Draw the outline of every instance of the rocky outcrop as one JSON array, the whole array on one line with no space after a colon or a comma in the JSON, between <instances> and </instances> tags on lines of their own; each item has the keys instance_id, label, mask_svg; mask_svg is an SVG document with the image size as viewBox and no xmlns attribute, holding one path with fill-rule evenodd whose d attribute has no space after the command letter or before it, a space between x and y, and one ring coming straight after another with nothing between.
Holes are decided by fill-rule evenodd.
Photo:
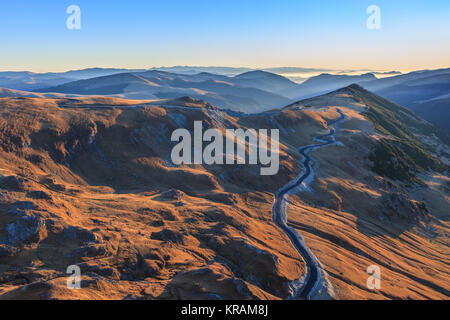
<instances>
[{"instance_id":1,"label":"rocky outcrop","mask_svg":"<svg viewBox=\"0 0 450 320\"><path fill-rule=\"evenodd\" d=\"M38 243L47 237L47 231L45 221L41 217L37 215L33 216L24 216L14 222L9 224L6 226L7 236L7 242L12 245L23 244L34 244Z\"/></svg>"},{"instance_id":2,"label":"rocky outcrop","mask_svg":"<svg viewBox=\"0 0 450 320\"><path fill-rule=\"evenodd\" d=\"M184 244L185 242L185 236L179 232L173 231L168 229L164 229L163 231L157 232L152 233L151 238L151 239L156 240L168 242L171 242L177 244Z\"/></svg>"},{"instance_id":3,"label":"rocky outcrop","mask_svg":"<svg viewBox=\"0 0 450 320\"><path fill-rule=\"evenodd\" d=\"M1 177L0 178L0 188L3 189L14 191L24 191L27 180L21 177L15 176L3 176Z\"/></svg>"},{"instance_id":4,"label":"rocky outcrop","mask_svg":"<svg viewBox=\"0 0 450 320\"><path fill-rule=\"evenodd\" d=\"M8 208L8 214L19 216L25 216L29 210L31 210L35 209L35 205L34 202L28 201L18 201L13 205Z\"/></svg>"},{"instance_id":5,"label":"rocky outcrop","mask_svg":"<svg viewBox=\"0 0 450 320\"><path fill-rule=\"evenodd\" d=\"M93 275L95 278L95 275L99 275L106 278L114 280L120 280L120 274L116 268L109 266L102 265L96 264L92 262L88 262L84 263L81 263L79 266L83 275L84 274L90 275L91 273L95 274Z\"/></svg>"},{"instance_id":6,"label":"rocky outcrop","mask_svg":"<svg viewBox=\"0 0 450 320\"><path fill-rule=\"evenodd\" d=\"M89 244L84 246L83 246L71 252L66 255L67 258L83 258L87 257L91 258L96 257L105 257L110 256L115 253L111 245L107 244Z\"/></svg>"},{"instance_id":7,"label":"rocky outcrop","mask_svg":"<svg viewBox=\"0 0 450 320\"><path fill-rule=\"evenodd\" d=\"M98 242L98 238L96 234L93 232L84 228L76 226L71 226L64 229L63 234L65 239L76 241L83 243L93 243Z\"/></svg>"},{"instance_id":8,"label":"rocky outcrop","mask_svg":"<svg viewBox=\"0 0 450 320\"><path fill-rule=\"evenodd\" d=\"M48 193L44 191L38 190L39 191L34 191L28 192L27 196L34 199L48 200L51 201L53 200L52 196Z\"/></svg>"},{"instance_id":9,"label":"rocky outcrop","mask_svg":"<svg viewBox=\"0 0 450 320\"><path fill-rule=\"evenodd\" d=\"M184 192L175 189L171 189L167 191L161 193L159 197L155 198L157 199L173 201L182 199L184 195Z\"/></svg>"}]
</instances>

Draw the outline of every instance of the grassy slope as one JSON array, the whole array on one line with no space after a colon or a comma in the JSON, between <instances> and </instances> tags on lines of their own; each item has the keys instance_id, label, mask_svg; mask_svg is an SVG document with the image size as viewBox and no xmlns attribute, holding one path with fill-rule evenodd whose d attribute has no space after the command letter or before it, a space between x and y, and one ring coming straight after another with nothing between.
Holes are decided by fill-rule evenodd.
<instances>
[{"instance_id":1,"label":"grassy slope","mask_svg":"<svg viewBox=\"0 0 450 320\"><path fill-rule=\"evenodd\" d=\"M377 173L395 180L399 180L407 182L418 182L417 172L432 170L442 172L449 169L442 162L430 153L434 151L431 146L423 144L415 135L419 133L427 136L434 135L440 139L444 144L450 144L450 137L449 133L446 129L434 126L421 118L411 111L374 94L357 85L353 85L347 88L356 99L367 106L368 110L365 114L368 120L372 122L377 130L386 135L390 136L390 139L381 139L370 157L374 164L372 169Z\"/></svg>"}]
</instances>

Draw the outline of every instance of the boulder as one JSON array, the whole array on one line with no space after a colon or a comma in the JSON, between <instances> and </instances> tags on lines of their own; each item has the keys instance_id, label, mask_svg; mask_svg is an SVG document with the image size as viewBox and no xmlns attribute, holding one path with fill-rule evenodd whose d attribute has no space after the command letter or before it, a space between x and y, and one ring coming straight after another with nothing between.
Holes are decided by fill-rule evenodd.
<instances>
[{"instance_id":1,"label":"boulder","mask_svg":"<svg viewBox=\"0 0 450 320\"><path fill-rule=\"evenodd\" d=\"M90 244L77 249L66 255L67 258L76 258L87 257L91 258L96 257L100 257L110 256L114 253L112 247L107 245L108 244Z\"/></svg>"},{"instance_id":2,"label":"boulder","mask_svg":"<svg viewBox=\"0 0 450 320\"><path fill-rule=\"evenodd\" d=\"M161 261L154 260L150 259L143 259L141 262L141 268L143 272L145 277L154 277L160 275L163 265Z\"/></svg>"},{"instance_id":3,"label":"boulder","mask_svg":"<svg viewBox=\"0 0 450 320\"><path fill-rule=\"evenodd\" d=\"M87 273L93 273L104 277L109 279L116 280L120 280L120 274L117 269L109 266L100 265L90 262L84 262L86 263L81 263L79 266L81 270L82 274Z\"/></svg>"},{"instance_id":4,"label":"boulder","mask_svg":"<svg viewBox=\"0 0 450 320\"><path fill-rule=\"evenodd\" d=\"M1 177L0 178L0 188L3 189L14 191L23 191L25 188L25 184L27 180L21 177L15 176L3 176Z\"/></svg>"},{"instance_id":5,"label":"boulder","mask_svg":"<svg viewBox=\"0 0 450 320\"><path fill-rule=\"evenodd\" d=\"M15 204L8 208L8 214L10 214L18 216L25 216L27 215L27 211L32 210L36 208L34 202L28 201L19 201L15 203L13 203Z\"/></svg>"},{"instance_id":6,"label":"boulder","mask_svg":"<svg viewBox=\"0 0 450 320\"><path fill-rule=\"evenodd\" d=\"M37 216L24 216L14 222L7 225L6 229L8 237L8 243L14 245L21 243L24 244L33 244L38 243L47 237L47 231L46 227L45 222L41 217L36 215Z\"/></svg>"},{"instance_id":7,"label":"boulder","mask_svg":"<svg viewBox=\"0 0 450 320\"><path fill-rule=\"evenodd\" d=\"M64 238L71 240L78 241L84 243L91 243L98 242L98 238L96 234L93 232L87 229L81 227L75 226L69 226L71 227L66 227L63 232Z\"/></svg>"},{"instance_id":8,"label":"boulder","mask_svg":"<svg viewBox=\"0 0 450 320\"><path fill-rule=\"evenodd\" d=\"M39 199L52 201L53 199L51 195L46 192L42 191L32 191L28 193L27 196L34 199Z\"/></svg>"},{"instance_id":9,"label":"boulder","mask_svg":"<svg viewBox=\"0 0 450 320\"><path fill-rule=\"evenodd\" d=\"M184 244L185 240L185 236L179 232L173 231L168 229L164 229L163 231L157 232L152 233L151 238L151 239L156 240L168 242L171 242L177 244Z\"/></svg>"}]
</instances>

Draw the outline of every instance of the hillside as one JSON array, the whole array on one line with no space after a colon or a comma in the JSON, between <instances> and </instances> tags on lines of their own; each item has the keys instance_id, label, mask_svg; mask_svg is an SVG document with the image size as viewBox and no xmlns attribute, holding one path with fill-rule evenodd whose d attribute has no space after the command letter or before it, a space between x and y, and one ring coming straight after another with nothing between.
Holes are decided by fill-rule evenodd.
<instances>
[{"instance_id":1,"label":"hillside","mask_svg":"<svg viewBox=\"0 0 450 320\"><path fill-rule=\"evenodd\" d=\"M448 97L450 94L450 69L442 69L438 70L429 70L414 72L408 74L366 82L359 83L363 86L381 96L412 110L423 118L437 124L450 130L450 111Z\"/></svg>"},{"instance_id":2,"label":"hillside","mask_svg":"<svg viewBox=\"0 0 450 320\"><path fill-rule=\"evenodd\" d=\"M294 103L285 108L256 114L240 114L218 108L207 102L186 97L168 101L129 101L112 97L0 98L0 298L75 299L284 299L292 297L306 271L305 261L288 236L273 220L273 205L276 192L303 172L301 147L314 143L314 137L328 134L333 121L345 116L345 121L336 126L337 144L312 151L314 178L290 195L287 207L289 225L303 236L307 245L323 266L335 299L446 299L450 296L449 275L448 209L449 204L448 143L438 129L407 110L375 95L358 86L351 86L326 95ZM174 165L171 161L171 133L178 128L193 130L193 121L203 121L204 128L276 128L280 130L280 172L274 176L260 176L259 165ZM407 180L384 170L384 158L372 160L378 149L386 144L397 151L387 161L408 166ZM83 275L82 289L71 291L66 288L67 265L79 264ZM366 288L367 267L374 264L382 268L384 282L380 291ZM121 73L111 87L132 79L138 85L148 86L149 77ZM170 76L159 73L150 86L157 87ZM96 90L95 83L81 87Z\"/></svg>"}]
</instances>

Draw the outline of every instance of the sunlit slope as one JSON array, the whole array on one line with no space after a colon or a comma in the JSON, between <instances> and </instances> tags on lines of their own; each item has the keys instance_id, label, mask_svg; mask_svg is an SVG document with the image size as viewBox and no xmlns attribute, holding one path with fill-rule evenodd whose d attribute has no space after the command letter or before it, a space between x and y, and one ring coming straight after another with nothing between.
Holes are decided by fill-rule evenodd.
<instances>
[{"instance_id":1,"label":"sunlit slope","mask_svg":"<svg viewBox=\"0 0 450 320\"><path fill-rule=\"evenodd\" d=\"M449 248L448 229L449 187L450 179L448 175L446 134L408 110L370 93L359 86L351 86L327 95L299 102L288 109L307 106L307 109L326 110L333 109L337 105L346 111L348 118L336 137L343 144L315 152L317 175L309 190L291 198L289 213L291 225L301 232L328 272L339 298L378 299L448 299L450 286L448 282ZM381 290L369 290L366 284L369 275L365 271L372 265L380 266L382 275Z\"/></svg>"},{"instance_id":2,"label":"sunlit slope","mask_svg":"<svg viewBox=\"0 0 450 320\"><path fill-rule=\"evenodd\" d=\"M272 177L260 177L259 166L174 166L170 160L170 133L181 126L191 129L194 120L203 121L205 126L236 128L251 124L253 128L274 126L266 117L236 118L203 102L187 98L169 101L157 106L152 103L103 98L44 99L1 99L0 144L1 191L0 250L3 297L56 298L123 298L131 294L141 298L243 298L285 298L289 296L291 282L301 277L304 272L303 262L287 238L272 222L272 193L300 170L298 154L285 145L281 144L281 166L279 175ZM65 288L65 271L69 264L81 264L88 286L86 291L70 291ZM299 112L294 130L302 130L301 122L308 123L308 128L322 129L324 120ZM289 117L278 114L273 120L283 124ZM27 289L14 291L28 284Z\"/></svg>"},{"instance_id":3,"label":"sunlit slope","mask_svg":"<svg viewBox=\"0 0 450 320\"><path fill-rule=\"evenodd\" d=\"M448 229L449 179L446 171L448 148L441 134L426 122L400 107L372 95L360 87L352 86L327 95L299 102L284 109L249 115L224 111L205 102L186 97L170 101L132 101L106 97L76 98L1 98L0 105L0 298L121 299L126 297L140 299L284 299L289 298L294 282L305 274L305 264L287 237L272 221L273 194L303 171L297 148L313 143L313 137L328 132L327 121L339 118L337 107L347 116L347 121L338 129L337 138L342 144L313 152L315 177L307 192L300 192L289 199L289 223L301 233L328 273L336 291L336 298L448 298ZM276 128L280 130L280 172L274 176L261 176L259 165L174 165L171 161L171 133L178 128L193 129L193 121L203 121L205 128ZM399 179L377 169L376 162L370 160L382 143L408 145L414 150L405 149L390 162L407 164L409 179ZM71 291L66 288L66 267L71 264L80 264L83 274L83 290ZM366 288L367 267L374 264L382 268L382 289L373 291ZM369 116L371 110L382 115L376 119L388 119L400 132ZM431 163L428 167L414 157L417 147Z\"/></svg>"}]
</instances>

